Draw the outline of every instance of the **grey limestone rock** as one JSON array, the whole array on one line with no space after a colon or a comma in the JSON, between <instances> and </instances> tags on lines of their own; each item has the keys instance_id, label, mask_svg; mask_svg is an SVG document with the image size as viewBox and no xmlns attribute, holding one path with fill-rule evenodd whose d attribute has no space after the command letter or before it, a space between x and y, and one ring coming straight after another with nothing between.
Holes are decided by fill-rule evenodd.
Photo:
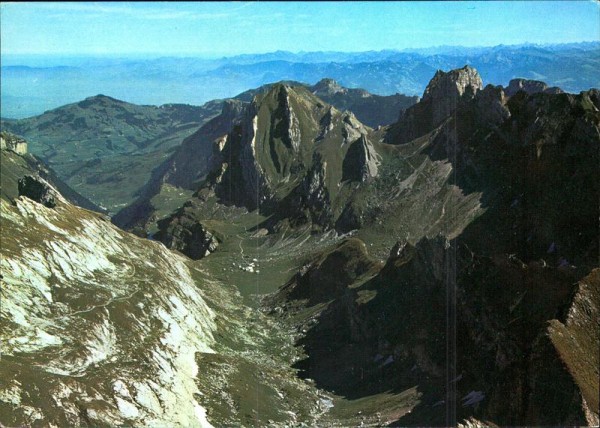
<instances>
[{"instance_id":1,"label":"grey limestone rock","mask_svg":"<svg viewBox=\"0 0 600 428\"><path fill-rule=\"evenodd\" d=\"M472 98L479 90L483 89L483 84L477 70L467 65L460 69L453 70L446 72L438 70L433 78L429 83L423 94L423 101L432 100L432 118L434 127L438 124L453 112L456 108L459 99L465 96Z\"/></svg>"}]
</instances>

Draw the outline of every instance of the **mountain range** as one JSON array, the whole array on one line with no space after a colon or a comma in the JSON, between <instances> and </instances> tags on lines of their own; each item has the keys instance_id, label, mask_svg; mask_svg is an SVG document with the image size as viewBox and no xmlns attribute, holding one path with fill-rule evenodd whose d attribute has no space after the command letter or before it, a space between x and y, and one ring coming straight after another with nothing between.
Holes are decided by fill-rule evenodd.
<instances>
[{"instance_id":1,"label":"mountain range","mask_svg":"<svg viewBox=\"0 0 600 428\"><path fill-rule=\"evenodd\" d=\"M168 57L140 59L101 57L52 58L3 55L1 71L2 118L22 118L36 115L59 106L79 101L92 94L102 93L131 103L160 105L168 103L176 103L200 105L210 100L232 97L241 92L276 81L291 80L312 84L324 77L331 77L347 88L362 88L377 95L391 95L395 93L410 95L420 95L437 69L454 69L469 64L481 72L487 83L504 84L514 78L524 78L544 81L551 86L558 86L568 92L577 92L600 86L596 71L600 66L600 46L597 42L559 45L504 45L474 48L462 47L446 47L401 51L341 52L305 52L295 53L280 51L270 53L207 59L190 57L184 58ZM64 82L69 82L69 91L64 91Z\"/></svg>"},{"instance_id":2,"label":"mountain range","mask_svg":"<svg viewBox=\"0 0 600 428\"><path fill-rule=\"evenodd\" d=\"M97 95L76 103L63 106L40 115L25 119L1 122L2 128L27 138L31 152L38 156L58 171L62 179L76 190L113 213L131 203L140 193L141 189L150 178L152 171L171 159L170 155L186 136L194 139L198 128L221 113L224 100L212 100L199 107L187 105L167 104L159 107L130 104L104 95ZM391 123L396 120L403 110L416 102L419 98L400 95L382 96L373 95L363 90L343 88L333 80L323 80L308 89L339 106L355 110L365 122L374 127ZM237 95L234 100L249 101L254 94L266 90L267 86Z\"/></svg>"},{"instance_id":3,"label":"mountain range","mask_svg":"<svg viewBox=\"0 0 600 428\"><path fill-rule=\"evenodd\" d=\"M1 424L112 425L288 426L292 425L389 426L598 426L599 269L600 93L597 88L570 94L572 88L519 76L500 85L484 84L485 71L463 63L459 68L432 71L419 97L378 97L325 79L312 86L285 80L200 107L142 107L158 114L162 146L170 145L154 163L138 164L146 180L120 202L128 204L108 221L106 215L76 206L18 154L3 149L2 214L2 341L0 420ZM77 152L77 135L97 134L96 122L85 120L86 127L74 128L75 114L63 122L55 111L40 119L2 122L10 131L53 129L54 146L61 147L61 136ZM143 108L96 96L68 109L106 110L111 124L127 123L127 112ZM148 133L137 140L117 140L111 149L96 139L97 150L121 152L122 156L159 150ZM116 194L113 182L98 180L83 168L95 190L89 196ZM543 62L546 54L564 51L520 46ZM61 179L69 168L42 151ZM152 129L148 121L140 121L122 130ZM118 168L126 180L138 170ZM522 52L520 65L535 64ZM96 155L112 167L113 157ZM501 46L491 57L508 55ZM473 55L492 55L485 48Z\"/></svg>"}]
</instances>

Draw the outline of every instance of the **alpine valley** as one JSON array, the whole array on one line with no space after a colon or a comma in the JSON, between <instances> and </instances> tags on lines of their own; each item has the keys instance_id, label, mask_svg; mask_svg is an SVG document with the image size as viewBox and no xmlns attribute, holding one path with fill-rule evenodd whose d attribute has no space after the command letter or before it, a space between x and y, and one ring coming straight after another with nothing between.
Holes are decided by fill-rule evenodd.
<instances>
[{"instance_id":1,"label":"alpine valley","mask_svg":"<svg viewBox=\"0 0 600 428\"><path fill-rule=\"evenodd\" d=\"M598 426L600 322L599 216L600 184L600 90L592 89L574 93L540 81L515 78L500 85L484 84L485 75L468 66L431 72L423 96L377 95L324 78L311 85L290 80L277 82L198 106L179 104L142 106L99 95L25 119L3 121L0 207L2 232L0 426L285 426Z\"/></svg>"}]
</instances>

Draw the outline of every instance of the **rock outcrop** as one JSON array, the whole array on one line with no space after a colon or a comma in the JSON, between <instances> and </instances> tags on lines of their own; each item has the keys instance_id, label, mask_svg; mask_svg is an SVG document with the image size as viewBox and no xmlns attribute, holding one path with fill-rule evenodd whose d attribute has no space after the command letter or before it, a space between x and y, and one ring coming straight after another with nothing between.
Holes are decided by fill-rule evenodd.
<instances>
[{"instance_id":1,"label":"rock outcrop","mask_svg":"<svg viewBox=\"0 0 600 428\"><path fill-rule=\"evenodd\" d=\"M378 166L380 157L375 150L365 135L361 135L361 137L353 142L348 149L342 166L343 170L342 180L365 182L378 176Z\"/></svg>"},{"instance_id":2,"label":"rock outcrop","mask_svg":"<svg viewBox=\"0 0 600 428\"><path fill-rule=\"evenodd\" d=\"M456 110L458 102L464 97L469 98L473 98L477 92L483 88L482 80L476 69L466 65L465 67L447 72L438 70L433 78L429 83L425 90L422 98L422 102L431 103L432 107L432 126L436 126Z\"/></svg>"},{"instance_id":3,"label":"rock outcrop","mask_svg":"<svg viewBox=\"0 0 600 428\"><path fill-rule=\"evenodd\" d=\"M40 177L29 175L22 177L18 182L18 188L19 196L24 196L49 208L54 208L60 200L64 200L56 189L55 189L45 180Z\"/></svg>"},{"instance_id":4,"label":"rock outcrop","mask_svg":"<svg viewBox=\"0 0 600 428\"><path fill-rule=\"evenodd\" d=\"M509 83L505 90L507 96L514 96L517 92L522 91L529 95L537 93L549 93L553 94L564 93L561 89L557 87L550 87L544 82L535 80L531 80L519 78L520 79L512 79Z\"/></svg>"},{"instance_id":5,"label":"rock outcrop","mask_svg":"<svg viewBox=\"0 0 600 428\"><path fill-rule=\"evenodd\" d=\"M355 115L352 112L346 111L342 115L342 130L343 144L348 144L353 142L367 134L368 132L362 123L358 121Z\"/></svg>"},{"instance_id":6,"label":"rock outcrop","mask_svg":"<svg viewBox=\"0 0 600 428\"><path fill-rule=\"evenodd\" d=\"M329 78L324 78L311 87L312 92L317 96L321 97L329 95L330 96L342 92L347 93L349 90L341 86L338 82L333 79Z\"/></svg>"},{"instance_id":7,"label":"rock outcrop","mask_svg":"<svg viewBox=\"0 0 600 428\"><path fill-rule=\"evenodd\" d=\"M508 98L501 86L487 85L484 89L480 90L475 97L475 103L476 105L473 110L473 113L476 117L477 122L486 124L488 126L498 126L511 117L510 111L507 105Z\"/></svg>"},{"instance_id":8,"label":"rock outcrop","mask_svg":"<svg viewBox=\"0 0 600 428\"><path fill-rule=\"evenodd\" d=\"M454 112L460 104L473 98L483 87L482 80L476 69L469 66L447 72L438 70L425 89L422 99L415 105L407 109L405 113L396 124L392 125L391 132L387 135L386 141L393 144L401 144L406 143L435 129Z\"/></svg>"},{"instance_id":9,"label":"rock outcrop","mask_svg":"<svg viewBox=\"0 0 600 428\"><path fill-rule=\"evenodd\" d=\"M219 242L215 235L208 230L193 213L188 204L172 215L158 222L159 230L155 235L155 238L163 243L166 247L180 252L195 260L205 257L217 249Z\"/></svg>"},{"instance_id":10,"label":"rock outcrop","mask_svg":"<svg viewBox=\"0 0 600 428\"><path fill-rule=\"evenodd\" d=\"M493 428L498 426L494 424L489 422L484 422L476 419L472 417L471 417L467 419L466 419L459 423L458 422L457 428Z\"/></svg>"},{"instance_id":11,"label":"rock outcrop","mask_svg":"<svg viewBox=\"0 0 600 428\"><path fill-rule=\"evenodd\" d=\"M599 334L600 324L600 269L596 269L579 282L575 296L571 304L565 321L552 320L549 329L550 337L555 348L581 391L583 409L589 426L599 426L598 410L600 405L598 386L600 359L598 351L600 347L600 338Z\"/></svg>"},{"instance_id":12,"label":"rock outcrop","mask_svg":"<svg viewBox=\"0 0 600 428\"><path fill-rule=\"evenodd\" d=\"M89 210L104 213L107 211L99 207L72 189L58 177L56 173L45 163L30 153L22 154L18 154L10 150L1 150L0 154L1 168L0 166L1 175L0 198L13 202L20 196L20 187L24 186L23 191L26 193L33 189L28 189L30 180L32 186L38 187L38 190L32 193L32 197L39 199L40 193L44 193L42 189L46 188L46 182L52 188L59 192L62 197L73 204ZM48 193L49 199L53 199L54 203L59 199L52 195L52 191ZM27 180L23 179L26 175L31 177ZM48 201L52 206L53 202Z\"/></svg>"},{"instance_id":13,"label":"rock outcrop","mask_svg":"<svg viewBox=\"0 0 600 428\"><path fill-rule=\"evenodd\" d=\"M20 155L24 155L28 152L28 148L27 143L25 140L6 132L0 132L0 150L8 150Z\"/></svg>"}]
</instances>

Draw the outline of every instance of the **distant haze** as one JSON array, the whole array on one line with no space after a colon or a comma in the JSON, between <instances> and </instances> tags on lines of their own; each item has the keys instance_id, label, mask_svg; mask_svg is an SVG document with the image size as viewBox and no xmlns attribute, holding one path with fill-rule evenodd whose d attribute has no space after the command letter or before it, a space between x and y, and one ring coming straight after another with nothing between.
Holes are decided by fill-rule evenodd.
<instances>
[{"instance_id":1,"label":"distant haze","mask_svg":"<svg viewBox=\"0 0 600 428\"><path fill-rule=\"evenodd\" d=\"M420 96L428 82L438 69L448 70L470 64L479 70L485 83L507 85L510 79L519 77L544 81L551 86L558 86L569 92L577 92L594 87L600 87L600 43L583 43L578 44L543 46L525 45L482 48L447 47L412 51L372 51L359 53L325 52L292 53L283 51L264 54L237 56L213 59L194 57L129 58L111 56L6 55L1 68L1 117L6 118L21 118L36 115L50 109L95 95L102 94L133 103L159 105L169 103L182 103L200 105L212 99L231 97L246 90L281 80L292 80L313 84L325 77L333 78L346 87L366 89L375 94L387 95L397 93Z\"/></svg>"},{"instance_id":2,"label":"distant haze","mask_svg":"<svg viewBox=\"0 0 600 428\"><path fill-rule=\"evenodd\" d=\"M100 93L138 104L188 103L201 104L212 99L228 97L263 84L286 79L312 84L325 77L334 78L346 87L361 87L377 94L403 93L409 95L421 95L425 86L437 69L448 69L470 64L478 68L487 83L506 84L513 77L538 79L572 92L598 85L600 21L598 2L572 1L533 2L494 2L309 2L107 3L1 3L1 115L5 118L23 118Z\"/></svg>"}]
</instances>

